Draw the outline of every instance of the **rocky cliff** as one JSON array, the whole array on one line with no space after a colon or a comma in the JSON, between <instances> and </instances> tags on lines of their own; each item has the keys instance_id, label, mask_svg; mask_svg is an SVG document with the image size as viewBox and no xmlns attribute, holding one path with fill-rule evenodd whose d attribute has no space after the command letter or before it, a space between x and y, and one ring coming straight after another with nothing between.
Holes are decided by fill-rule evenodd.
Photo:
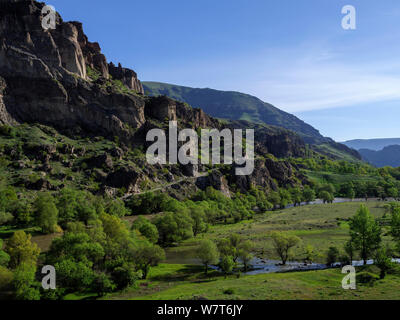
<instances>
[{"instance_id":1,"label":"rocky cliff","mask_svg":"<svg viewBox=\"0 0 400 320\"><path fill-rule=\"evenodd\" d=\"M82 24L77 22L65 22L57 15L55 30L44 30L41 24L43 3L28 0L12 1L1 0L0 5L0 71L2 96L0 104L0 119L1 123L20 122L39 122L66 129L75 128L120 136L128 141L131 134L124 124L137 129L145 122L144 115L145 99L139 95L144 91L134 71L109 64L101 51L99 44L90 42L83 31ZM101 74L96 83L87 73L87 67L96 70ZM117 83L109 81L110 77L121 81L128 88L122 95Z\"/></svg>"},{"instance_id":2,"label":"rocky cliff","mask_svg":"<svg viewBox=\"0 0 400 320\"><path fill-rule=\"evenodd\" d=\"M261 157L252 176L242 179L231 177L229 183L236 185L240 191L245 191L256 185L269 189L276 189L277 183L293 185L299 182L301 178L288 163L261 159L269 154L279 157L303 157L305 147L302 139L292 132L284 129L262 125L253 125L246 121L230 122L223 122L209 116L201 109L192 108L186 104L166 97L147 97L143 95L143 88L134 71L112 63L108 63L98 43L89 41L83 30L82 24L78 22L64 22L57 13L55 30L43 30L41 22L43 18L42 9L45 4L30 0L18 0L10 1L0 0L0 124L37 123L55 128L68 135L77 136L92 135L110 138L118 137L118 141L128 148L146 146L145 137L148 130L155 127L165 127L168 121L177 120L179 128L188 128L243 129L253 127L256 131L256 151ZM95 168L99 159L104 162L110 172L107 177L97 176L106 191L108 187L119 189L123 188L126 192L140 192L139 183L149 178L156 184L164 181L153 177L155 169L144 164L139 165L144 169L128 167L124 168L122 164L117 168L103 157L86 162L89 166ZM200 181L193 180L192 187L197 185L204 187L211 185L229 195L228 179L216 172L208 177L201 177ZM188 176L197 177L200 168L177 167L164 176L167 181L173 180L176 176ZM184 180L180 189L178 184L174 186L177 196L182 195L189 189L188 182ZM48 167L48 162L44 161L42 167ZM229 177L231 170L223 173ZM113 159L124 160L119 156Z\"/></svg>"}]
</instances>

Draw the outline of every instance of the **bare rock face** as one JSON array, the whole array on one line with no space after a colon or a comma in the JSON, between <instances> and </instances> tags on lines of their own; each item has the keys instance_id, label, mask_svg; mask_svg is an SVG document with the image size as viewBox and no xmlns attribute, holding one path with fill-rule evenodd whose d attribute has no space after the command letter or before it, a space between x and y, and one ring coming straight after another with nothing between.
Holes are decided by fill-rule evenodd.
<instances>
[{"instance_id":1,"label":"bare rock face","mask_svg":"<svg viewBox=\"0 0 400 320\"><path fill-rule=\"evenodd\" d=\"M140 94L144 95L144 90L142 85L140 81L138 80L137 75L133 70L125 68L122 67L119 63L117 68L112 62L111 62L108 66L109 74L111 75L113 79L119 80L130 89L135 91Z\"/></svg>"},{"instance_id":2,"label":"bare rock face","mask_svg":"<svg viewBox=\"0 0 400 320\"><path fill-rule=\"evenodd\" d=\"M202 190L204 190L208 187L210 186L214 188L216 190L221 191L222 194L229 198L231 197L231 194L227 180L221 172L217 171L213 171L207 176L199 177L196 182L196 186Z\"/></svg>"},{"instance_id":3,"label":"bare rock face","mask_svg":"<svg viewBox=\"0 0 400 320\"><path fill-rule=\"evenodd\" d=\"M136 172L134 168L124 167L113 172L108 175L105 182L106 186L119 189L122 188L128 193L140 193L140 188L139 184L141 180L141 175Z\"/></svg>"},{"instance_id":4,"label":"bare rock face","mask_svg":"<svg viewBox=\"0 0 400 320\"><path fill-rule=\"evenodd\" d=\"M145 99L134 94L125 94L103 84L88 81L86 66L96 69L106 81L109 77L108 64L98 44L89 42L83 31L82 24L78 22L64 22L57 14L55 30L43 30L41 23L42 18L41 10L45 4L30 0L10 1L0 0L0 123L12 124L18 122L37 122L63 129L93 132L110 136L118 136L123 143L130 144L133 134L129 128L138 129L145 123ZM141 85L134 71L120 67L132 89L141 90Z\"/></svg>"},{"instance_id":5,"label":"bare rock face","mask_svg":"<svg viewBox=\"0 0 400 320\"><path fill-rule=\"evenodd\" d=\"M177 121L177 102L165 96L159 96L161 97L150 98L146 105L145 114L150 117L154 118L160 121L164 121L166 120L173 121Z\"/></svg>"}]
</instances>

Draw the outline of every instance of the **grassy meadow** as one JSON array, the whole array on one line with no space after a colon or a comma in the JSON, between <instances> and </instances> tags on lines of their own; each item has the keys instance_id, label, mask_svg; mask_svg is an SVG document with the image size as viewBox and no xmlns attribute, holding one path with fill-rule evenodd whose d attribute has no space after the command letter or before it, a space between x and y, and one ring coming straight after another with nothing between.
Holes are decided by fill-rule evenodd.
<instances>
[{"instance_id":1,"label":"grassy meadow","mask_svg":"<svg viewBox=\"0 0 400 320\"><path fill-rule=\"evenodd\" d=\"M315 271L261 274L257 275L229 275L226 279L219 271L210 271L208 276L204 275L203 266L184 263L195 257L194 251L199 240L206 238L216 240L227 237L232 233L239 233L246 239L254 241L256 245L254 255L268 259L277 259L272 249L272 244L267 235L270 231L285 231L297 235L303 241L294 250L292 260L302 260L303 246L312 245L320 255L315 262L325 262L327 249L331 246L335 246L343 252L343 244L349 239L348 219L354 215L361 203L352 202L334 204L305 206L276 211L257 216L252 220L242 222L234 225L218 226L211 227L207 233L182 243L177 247L167 250L167 262L152 269L147 280L140 280L135 288L130 288L121 293L107 295L104 299L172 300L183 299L218 299L237 300L244 299L265 300L285 300L289 299L302 300L359 299L363 300L376 299L400 299L400 278L396 275L388 275L385 279L377 281L374 286L359 284L356 290L342 290L341 282L344 276L339 269L332 269ZM382 218L385 212L383 207L384 202L370 202L366 204L376 218ZM359 267L358 271L365 270L376 273L375 266ZM383 241L388 242L389 238L385 236Z\"/></svg>"}]
</instances>

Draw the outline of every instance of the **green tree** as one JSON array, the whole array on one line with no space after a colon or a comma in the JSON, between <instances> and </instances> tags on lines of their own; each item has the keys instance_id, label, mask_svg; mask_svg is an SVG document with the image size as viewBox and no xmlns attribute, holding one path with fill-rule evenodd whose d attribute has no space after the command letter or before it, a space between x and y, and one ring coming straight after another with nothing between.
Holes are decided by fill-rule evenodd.
<instances>
[{"instance_id":1,"label":"green tree","mask_svg":"<svg viewBox=\"0 0 400 320\"><path fill-rule=\"evenodd\" d=\"M10 289L11 289L11 287L13 279L13 274L11 270L9 270L3 266L0 265L0 292L2 291L6 291Z\"/></svg>"},{"instance_id":2,"label":"green tree","mask_svg":"<svg viewBox=\"0 0 400 320\"><path fill-rule=\"evenodd\" d=\"M37 285L35 285L35 279L36 265L29 263L21 263L14 271L13 282L12 282L15 294L16 300L40 300L40 292Z\"/></svg>"},{"instance_id":3,"label":"green tree","mask_svg":"<svg viewBox=\"0 0 400 320\"><path fill-rule=\"evenodd\" d=\"M157 245L146 242L140 244L138 249L136 250L135 257L135 262L138 267L143 273L143 279L146 279L150 270L150 267L157 266L161 261L165 259L165 253L163 249Z\"/></svg>"},{"instance_id":4,"label":"green tree","mask_svg":"<svg viewBox=\"0 0 400 320\"><path fill-rule=\"evenodd\" d=\"M238 250L238 255L242 262L243 263L245 272L247 272L249 263L253 258L253 256L251 252L253 250L254 246L254 244L249 240L240 243Z\"/></svg>"},{"instance_id":5,"label":"green tree","mask_svg":"<svg viewBox=\"0 0 400 320\"><path fill-rule=\"evenodd\" d=\"M348 256L351 263L354 259L354 252L355 250L354 245L351 239L345 243L344 248L345 251Z\"/></svg>"},{"instance_id":6,"label":"green tree","mask_svg":"<svg viewBox=\"0 0 400 320\"><path fill-rule=\"evenodd\" d=\"M206 231L207 227L206 221L206 217L205 213L203 209L198 207L194 207L190 208L190 215L192 219L193 223L192 227L194 236L196 236L200 233Z\"/></svg>"},{"instance_id":7,"label":"green tree","mask_svg":"<svg viewBox=\"0 0 400 320\"><path fill-rule=\"evenodd\" d=\"M320 192L319 196L323 201L325 203L332 203L334 199L333 195L330 193L326 191L321 191L323 192Z\"/></svg>"},{"instance_id":8,"label":"green tree","mask_svg":"<svg viewBox=\"0 0 400 320\"><path fill-rule=\"evenodd\" d=\"M101 272L101 273L95 275L94 279L92 283L92 290L97 293L99 297L103 297L105 294L110 293L114 291L116 286L115 285L112 281L105 273Z\"/></svg>"},{"instance_id":9,"label":"green tree","mask_svg":"<svg viewBox=\"0 0 400 320\"><path fill-rule=\"evenodd\" d=\"M9 254L10 258L9 266L12 268L16 268L23 263L28 265L32 265L36 266L37 260L40 254L40 250L36 243L31 243L31 235L27 235L24 231L16 231L11 238L7 241L6 245L5 252Z\"/></svg>"},{"instance_id":10,"label":"green tree","mask_svg":"<svg viewBox=\"0 0 400 320\"><path fill-rule=\"evenodd\" d=\"M14 219L14 217L11 213L7 212L4 212L0 211L0 226L3 225L4 225L10 222Z\"/></svg>"},{"instance_id":11,"label":"green tree","mask_svg":"<svg viewBox=\"0 0 400 320\"><path fill-rule=\"evenodd\" d=\"M120 199L116 199L116 200L110 202L106 207L106 212L110 214L118 217L122 217L126 216L130 214L130 212L125 206L124 202Z\"/></svg>"},{"instance_id":12,"label":"green tree","mask_svg":"<svg viewBox=\"0 0 400 320\"><path fill-rule=\"evenodd\" d=\"M277 254L281 259L283 265L286 265L287 260L288 260L291 248L292 248L298 244L301 240L297 236L291 235L281 232L272 232L271 236L273 243L274 249Z\"/></svg>"},{"instance_id":13,"label":"green tree","mask_svg":"<svg viewBox=\"0 0 400 320\"><path fill-rule=\"evenodd\" d=\"M304 249L304 263L312 263L317 256L317 252L316 254L314 247L310 245L307 245Z\"/></svg>"},{"instance_id":14,"label":"green tree","mask_svg":"<svg viewBox=\"0 0 400 320\"><path fill-rule=\"evenodd\" d=\"M232 256L228 256L224 255L221 260L220 265L222 271L224 272L225 278L226 279L228 274L231 273L235 265L235 263L233 260Z\"/></svg>"},{"instance_id":15,"label":"green tree","mask_svg":"<svg viewBox=\"0 0 400 320\"><path fill-rule=\"evenodd\" d=\"M301 189L298 187L291 189L291 195L293 202L295 206L300 205L303 199L303 195Z\"/></svg>"},{"instance_id":16,"label":"green tree","mask_svg":"<svg viewBox=\"0 0 400 320\"><path fill-rule=\"evenodd\" d=\"M303 199L308 205L311 202L316 200L316 196L315 191L308 186L306 186L303 191Z\"/></svg>"},{"instance_id":17,"label":"green tree","mask_svg":"<svg viewBox=\"0 0 400 320\"><path fill-rule=\"evenodd\" d=\"M157 243L159 238L159 234L156 226L143 216L139 216L139 218L133 222L132 226L132 230L137 230L153 244Z\"/></svg>"},{"instance_id":18,"label":"green tree","mask_svg":"<svg viewBox=\"0 0 400 320\"><path fill-rule=\"evenodd\" d=\"M209 240L202 240L198 246L196 254L197 256L205 267L205 274L207 274L209 265L216 264L218 263L219 255L219 253L216 245L213 241Z\"/></svg>"},{"instance_id":19,"label":"green tree","mask_svg":"<svg viewBox=\"0 0 400 320\"><path fill-rule=\"evenodd\" d=\"M178 212L174 213L168 212L162 216L155 220L155 224L158 230L160 243L163 245L169 245L175 242L179 242L193 237L193 231L192 227L193 225L193 221L189 215L185 212Z\"/></svg>"},{"instance_id":20,"label":"green tree","mask_svg":"<svg viewBox=\"0 0 400 320\"><path fill-rule=\"evenodd\" d=\"M276 210L280 204L281 203L281 199L279 193L274 191L271 191L268 196L268 201L273 205L273 209Z\"/></svg>"},{"instance_id":21,"label":"green tree","mask_svg":"<svg viewBox=\"0 0 400 320\"><path fill-rule=\"evenodd\" d=\"M290 192L284 189L279 190L280 202L279 204L282 209L286 207L292 202L292 198Z\"/></svg>"},{"instance_id":22,"label":"green tree","mask_svg":"<svg viewBox=\"0 0 400 320\"><path fill-rule=\"evenodd\" d=\"M58 220L58 210L55 204L54 198L48 193L44 193L39 195L35 201L34 206L37 219L37 225L41 228L44 233L53 233L58 230L57 226Z\"/></svg>"},{"instance_id":23,"label":"green tree","mask_svg":"<svg viewBox=\"0 0 400 320\"><path fill-rule=\"evenodd\" d=\"M360 251L360 254L365 264L371 256L375 250L379 248L381 241L381 229L371 214L369 210L365 205L361 205L360 209L359 209L354 217L350 219L350 236L355 248Z\"/></svg>"},{"instance_id":24,"label":"green tree","mask_svg":"<svg viewBox=\"0 0 400 320\"><path fill-rule=\"evenodd\" d=\"M9 262L10 262L10 257L6 252L2 250L3 246L3 241L4 240L0 239L0 266L7 267Z\"/></svg>"},{"instance_id":25,"label":"green tree","mask_svg":"<svg viewBox=\"0 0 400 320\"><path fill-rule=\"evenodd\" d=\"M391 255L390 257L386 248L379 248L376 253L374 262L376 266L378 266L380 270L380 278L383 279L385 278L386 274L393 266L392 258Z\"/></svg>"},{"instance_id":26,"label":"green tree","mask_svg":"<svg viewBox=\"0 0 400 320\"><path fill-rule=\"evenodd\" d=\"M329 247L327 255L327 265L332 266L334 263L338 262L340 252L339 251L336 247Z\"/></svg>"}]
</instances>

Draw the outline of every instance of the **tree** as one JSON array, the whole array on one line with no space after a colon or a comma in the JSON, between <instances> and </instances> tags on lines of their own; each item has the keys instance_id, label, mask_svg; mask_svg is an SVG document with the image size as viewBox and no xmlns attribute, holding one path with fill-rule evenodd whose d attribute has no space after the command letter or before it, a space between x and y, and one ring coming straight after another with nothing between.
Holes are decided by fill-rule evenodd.
<instances>
[{"instance_id":1,"label":"tree","mask_svg":"<svg viewBox=\"0 0 400 320\"><path fill-rule=\"evenodd\" d=\"M398 208L392 208L392 215L391 222L390 227L391 225L390 233L393 238L396 242L398 251L400 251L400 208L396 207Z\"/></svg>"},{"instance_id":2,"label":"tree","mask_svg":"<svg viewBox=\"0 0 400 320\"><path fill-rule=\"evenodd\" d=\"M29 263L22 263L15 269L12 283L14 288L15 296L17 300L40 300L40 292L37 286L35 288L35 278L36 266Z\"/></svg>"},{"instance_id":3,"label":"tree","mask_svg":"<svg viewBox=\"0 0 400 320\"><path fill-rule=\"evenodd\" d=\"M58 220L58 210L55 204L54 198L48 193L44 193L39 195L36 200L34 204L35 211L37 219L37 225L41 228L44 233L53 233L58 230L57 226Z\"/></svg>"},{"instance_id":4,"label":"tree","mask_svg":"<svg viewBox=\"0 0 400 320\"><path fill-rule=\"evenodd\" d=\"M3 291L5 291L11 288L11 286L13 279L13 275L12 271L0 265L0 292Z\"/></svg>"},{"instance_id":5,"label":"tree","mask_svg":"<svg viewBox=\"0 0 400 320\"><path fill-rule=\"evenodd\" d=\"M116 199L116 200L110 202L106 207L106 212L110 214L118 217L122 217L126 216L130 214L130 212L125 206L124 202L120 199Z\"/></svg>"},{"instance_id":6,"label":"tree","mask_svg":"<svg viewBox=\"0 0 400 320\"><path fill-rule=\"evenodd\" d=\"M241 259L244 266L244 269L246 273L247 271L249 262L252 260L253 256L251 253L252 249L253 249L254 245L250 240L248 240L243 242L239 245L238 254L239 258Z\"/></svg>"},{"instance_id":7,"label":"tree","mask_svg":"<svg viewBox=\"0 0 400 320\"><path fill-rule=\"evenodd\" d=\"M380 272L380 279L384 279L388 270L390 270L393 266L392 258L389 255L386 248L381 248L377 250L375 257L375 265L379 267L381 271Z\"/></svg>"},{"instance_id":8,"label":"tree","mask_svg":"<svg viewBox=\"0 0 400 320\"><path fill-rule=\"evenodd\" d=\"M92 290L97 293L99 297L103 297L105 294L113 292L116 286L115 285L112 281L106 274L102 272L96 275L92 283Z\"/></svg>"},{"instance_id":9,"label":"tree","mask_svg":"<svg viewBox=\"0 0 400 320\"><path fill-rule=\"evenodd\" d=\"M369 210L365 205L361 205L360 209L359 209L354 217L350 219L350 236L355 248L360 251L360 252L365 265L368 259L372 254L375 250L379 248L381 241L381 229L371 214Z\"/></svg>"},{"instance_id":10,"label":"tree","mask_svg":"<svg viewBox=\"0 0 400 320\"><path fill-rule=\"evenodd\" d=\"M217 247L213 241L209 240L202 240L199 245L197 249L197 256L201 261L205 268L205 274L207 274L209 265L216 264L218 263L219 255L219 253Z\"/></svg>"},{"instance_id":11,"label":"tree","mask_svg":"<svg viewBox=\"0 0 400 320\"><path fill-rule=\"evenodd\" d=\"M301 203L303 199L303 195L301 189L298 187L291 189L291 194L292 200L294 204L294 206L301 205Z\"/></svg>"},{"instance_id":12,"label":"tree","mask_svg":"<svg viewBox=\"0 0 400 320\"><path fill-rule=\"evenodd\" d=\"M387 192L388 197L396 199L397 197L398 199L399 194L399 190L397 188L393 187L392 187L388 189Z\"/></svg>"},{"instance_id":13,"label":"tree","mask_svg":"<svg viewBox=\"0 0 400 320\"><path fill-rule=\"evenodd\" d=\"M150 267L157 266L161 261L165 259L165 253L163 249L157 245L152 244L148 242L145 242L140 244L138 249L136 250L135 259L135 263L138 267L143 273L143 279L147 278Z\"/></svg>"},{"instance_id":14,"label":"tree","mask_svg":"<svg viewBox=\"0 0 400 320\"><path fill-rule=\"evenodd\" d=\"M167 212L162 216L155 220L155 224L158 230L160 236L159 237L160 244L165 245L169 245L175 242L178 242L193 237L193 228L192 230L193 221L189 215L185 212L177 212L175 213L171 212Z\"/></svg>"},{"instance_id":15,"label":"tree","mask_svg":"<svg viewBox=\"0 0 400 320\"><path fill-rule=\"evenodd\" d=\"M281 202L281 199L279 193L274 191L273 191L268 195L268 202L270 202L273 206L273 208L275 211Z\"/></svg>"},{"instance_id":16,"label":"tree","mask_svg":"<svg viewBox=\"0 0 400 320\"><path fill-rule=\"evenodd\" d=\"M149 221L149 220L142 216L138 216L140 217L132 224L132 230L137 230L153 244L157 243L159 238L159 234L156 226Z\"/></svg>"},{"instance_id":17,"label":"tree","mask_svg":"<svg viewBox=\"0 0 400 320\"><path fill-rule=\"evenodd\" d=\"M334 199L333 195L327 191L322 191L321 193L320 191L319 197L322 199L324 203L332 203Z\"/></svg>"},{"instance_id":18,"label":"tree","mask_svg":"<svg viewBox=\"0 0 400 320\"><path fill-rule=\"evenodd\" d=\"M118 267L117 267L112 271L112 275L113 281L117 286L117 290L122 290L128 287L133 285L139 278L139 273L134 271L134 266L125 263Z\"/></svg>"},{"instance_id":19,"label":"tree","mask_svg":"<svg viewBox=\"0 0 400 320\"><path fill-rule=\"evenodd\" d=\"M4 225L10 222L14 219L14 217L11 213L7 212L4 212L0 211L0 226L3 225Z\"/></svg>"},{"instance_id":20,"label":"tree","mask_svg":"<svg viewBox=\"0 0 400 320\"><path fill-rule=\"evenodd\" d=\"M355 250L354 245L351 239L349 241L348 240L344 246L344 249L349 258L350 261L352 265L352 263L354 259L354 252Z\"/></svg>"},{"instance_id":21,"label":"tree","mask_svg":"<svg viewBox=\"0 0 400 320\"><path fill-rule=\"evenodd\" d=\"M284 189L279 190L280 202L279 204L282 209L287 207L292 201L292 198L290 192Z\"/></svg>"},{"instance_id":22,"label":"tree","mask_svg":"<svg viewBox=\"0 0 400 320\"><path fill-rule=\"evenodd\" d=\"M202 210L202 208L197 207L193 207L191 208L190 209L190 215L193 221L193 228L192 226L194 236L196 236L200 233L206 231L207 227L207 225L205 221L206 220L206 216L204 210Z\"/></svg>"},{"instance_id":23,"label":"tree","mask_svg":"<svg viewBox=\"0 0 400 320\"><path fill-rule=\"evenodd\" d=\"M312 263L317 255L313 246L309 245L307 245L304 249L304 263Z\"/></svg>"},{"instance_id":24,"label":"tree","mask_svg":"<svg viewBox=\"0 0 400 320\"><path fill-rule=\"evenodd\" d=\"M311 202L316 200L316 196L315 191L308 186L306 186L303 191L303 199L308 205Z\"/></svg>"},{"instance_id":25,"label":"tree","mask_svg":"<svg viewBox=\"0 0 400 320\"><path fill-rule=\"evenodd\" d=\"M9 266L12 268L16 268L23 263L36 266L37 260L40 254L40 250L36 243L31 243L31 235L27 235L24 231L16 231L11 238L7 241L5 251L10 255L10 261Z\"/></svg>"},{"instance_id":26,"label":"tree","mask_svg":"<svg viewBox=\"0 0 400 320\"><path fill-rule=\"evenodd\" d=\"M339 251L336 247L329 247L327 255L327 265L332 266L334 263L338 262L340 252Z\"/></svg>"},{"instance_id":27,"label":"tree","mask_svg":"<svg viewBox=\"0 0 400 320\"><path fill-rule=\"evenodd\" d=\"M295 246L301 241L297 236L291 235L286 234L282 232L273 232L271 235L275 251L282 261L282 264L285 265L289 257L290 250Z\"/></svg>"},{"instance_id":28,"label":"tree","mask_svg":"<svg viewBox=\"0 0 400 320\"><path fill-rule=\"evenodd\" d=\"M2 250L3 246L3 241L4 240L0 239L0 266L7 267L10 260L10 256L4 251Z\"/></svg>"},{"instance_id":29,"label":"tree","mask_svg":"<svg viewBox=\"0 0 400 320\"><path fill-rule=\"evenodd\" d=\"M220 265L222 271L224 272L225 278L226 279L228 274L231 273L235 265L235 263L233 260L232 256L228 256L224 255L221 260Z\"/></svg>"}]
</instances>

